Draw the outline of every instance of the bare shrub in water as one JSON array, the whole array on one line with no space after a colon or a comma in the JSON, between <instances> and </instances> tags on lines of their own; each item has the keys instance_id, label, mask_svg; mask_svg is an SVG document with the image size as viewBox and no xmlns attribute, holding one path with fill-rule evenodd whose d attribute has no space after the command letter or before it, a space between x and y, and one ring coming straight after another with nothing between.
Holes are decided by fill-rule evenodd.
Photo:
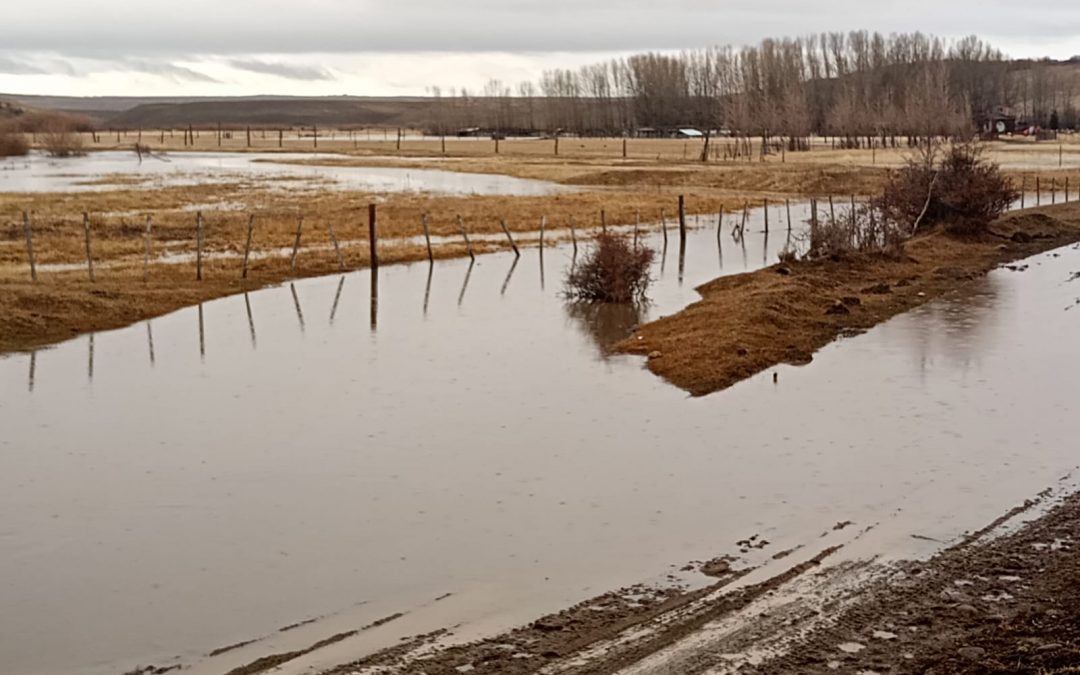
<instances>
[{"instance_id":1,"label":"bare shrub in water","mask_svg":"<svg viewBox=\"0 0 1080 675\"><path fill-rule=\"evenodd\" d=\"M643 300L651 280L649 273L655 254L651 248L630 245L626 237L602 232L597 238L594 245L582 261L569 272L565 280L565 294L568 299L576 301L595 302L628 303Z\"/></svg>"},{"instance_id":2,"label":"bare shrub in water","mask_svg":"<svg viewBox=\"0 0 1080 675\"><path fill-rule=\"evenodd\" d=\"M72 121L58 117L47 122L41 136L42 145L50 156L60 158L76 156L84 154L81 136L77 133L76 126Z\"/></svg>"},{"instance_id":3,"label":"bare shrub in water","mask_svg":"<svg viewBox=\"0 0 1080 675\"><path fill-rule=\"evenodd\" d=\"M0 124L0 157L23 156L29 152L29 145L21 133L18 133L12 125L8 124Z\"/></svg>"}]
</instances>

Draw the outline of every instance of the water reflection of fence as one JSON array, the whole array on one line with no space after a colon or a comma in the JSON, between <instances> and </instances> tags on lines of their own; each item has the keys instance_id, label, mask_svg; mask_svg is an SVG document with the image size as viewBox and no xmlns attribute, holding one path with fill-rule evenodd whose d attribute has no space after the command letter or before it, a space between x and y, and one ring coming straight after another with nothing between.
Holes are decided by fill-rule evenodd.
<instances>
[{"instance_id":1,"label":"water reflection of fence","mask_svg":"<svg viewBox=\"0 0 1080 675\"><path fill-rule=\"evenodd\" d=\"M735 220L725 223L725 214L721 212L715 220L683 215L684 227L673 224L672 229L678 227L680 283L685 274L689 232L693 226L711 228L715 222L717 249L719 253L719 270L723 272L723 237L727 226L731 226L730 234L743 250L745 260L746 238L751 209L746 204ZM213 331L203 304L199 303L194 308L199 360L206 360L212 351L210 338ZM296 283L290 282L288 286L289 300L299 331L303 334L309 330L310 314L305 312L300 291ZM378 328L380 270L378 266L370 267L369 325L372 332ZM334 326L346 291L348 275L342 274L334 286L327 324ZM245 322L252 349L257 349L259 345L255 315L250 294L243 292ZM545 252L553 245L547 237L550 233L545 222L544 235L536 248L540 290L546 290ZM510 259L499 288L500 297L507 294L521 264L522 253L519 248ZM427 315L430 305L437 261L432 257L428 262L422 302L423 315ZM475 254L465 268L457 298L458 307L464 304L477 263ZM92 382L96 373L96 356L97 336L91 333L87 338L87 376ZM147 320L145 332L146 348L150 366L156 367L158 354L154 339L153 321ZM29 365L28 388L32 392L37 384L38 357L36 352L31 352ZM669 239L665 226L658 235L663 247L661 266L666 261ZM569 247L571 268L577 264L579 250L575 247ZM637 243L641 244L640 234L641 224L638 218L631 227L638 236ZM610 322L611 326L634 323L625 318ZM762 263L766 265L769 252L766 239ZM616 333L604 329L605 343ZM573 317L582 319L586 316L579 313Z\"/></svg>"}]
</instances>

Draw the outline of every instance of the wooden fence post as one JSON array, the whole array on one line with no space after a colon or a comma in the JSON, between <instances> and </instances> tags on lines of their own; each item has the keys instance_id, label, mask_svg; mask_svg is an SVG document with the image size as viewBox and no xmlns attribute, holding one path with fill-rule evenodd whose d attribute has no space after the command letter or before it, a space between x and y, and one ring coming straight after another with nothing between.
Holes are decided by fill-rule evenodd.
<instances>
[{"instance_id":1,"label":"wooden fence post","mask_svg":"<svg viewBox=\"0 0 1080 675\"><path fill-rule=\"evenodd\" d=\"M464 221L461 215L457 215L457 220L461 234L466 245L468 254L472 260L475 260L475 255L465 227Z\"/></svg>"},{"instance_id":2,"label":"wooden fence post","mask_svg":"<svg viewBox=\"0 0 1080 675\"><path fill-rule=\"evenodd\" d=\"M32 230L29 214L27 211L23 211L23 224L29 263L31 274L31 278L33 282L37 281L36 265L33 247Z\"/></svg>"},{"instance_id":3,"label":"wooden fence post","mask_svg":"<svg viewBox=\"0 0 1080 675\"><path fill-rule=\"evenodd\" d=\"M1041 190L1040 177L1036 175L1036 205L1039 206L1041 205Z\"/></svg>"},{"instance_id":4,"label":"wooden fence post","mask_svg":"<svg viewBox=\"0 0 1080 675\"><path fill-rule=\"evenodd\" d=\"M680 241L685 241L686 237L685 203L685 195L680 194L678 198L678 211L679 225Z\"/></svg>"},{"instance_id":5,"label":"wooden fence post","mask_svg":"<svg viewBox=\"0 0 1080 675\"><path fill-rule=\"evenodd\" d=\"M302 233L302 228L304 219L302 215L300 215L298 221L290 262L290 270L295 272L296 266L296 261Z\"/></svg>"},{"instance_id":6,"label":"wooden fence post","mask_svg":"<svg viewBox=\"0 0 1080 675\"><path fill-rule=\"evenodd\" d=\"M377 205L374 203L369 203L369 235L370 257L370 265L373 268L378 266L377 244Z\"/></svg>"},{"instance_id":7,"label":"wooden fence post","mask_svg":"<svg viewBox=\"0 0 1080 675\"><path fill-rule=\"evenodd\" d=\"M829 197L830 217L831 225L835 225L836 219L835 214L835 210L833 197L830 193Z\"/></svg>"},{"instance_id":8,"label":"wooden fence post","mask_svg":"<svg viewBox=\"0 0 1080 675\"><path fill-rule=\"evenodd\" d=\"M627 150L627 139L624 137L622 141L622 159L626 159L628 155Z\"/></svg>"},{"instance_id":9,"label":"wooden fence post","mask_svg":"<svg viewBox=\"0 0 1080 675\"><path fill-rule=\"evenodd\" d=\"M1051 181L1051 205L1056 204L1056 176Z\"/></svg>"},{"instance_id":10,"label":"wooden fence post","mask_svg":"<svg viewBox=\"0 0 1080 675\"><path fill-rule=\"evenodd\" d=\"M313 124L313 146L316 150L318 147L318 131L317 124Z\"/></svg>"},{"instance_id":11,"label":"wooden fence post","mask_svg":"<svg viewBox=\"0 0 1080 675\"><path fill-rule=\"evenodd\" d=\"M339 265L339 271L344 271L345 266L338 240L334 231L332 223L328 223L327 226Z\"/></svg>"},{"instance_id":12,"label":"wooden fence post","mask_svg":"<svg viewBox=\"0 0 1080 675\"><path fill-rule=\"evenodd\" d=\"M606 211L605 209L601 209L600 214L602 232L606 234L607 230Z\"/></svg>"},{"instance_id":13,"label":"wooden fence post","mask_svg":"<svg viewBox=\"0 0 1080 675\"><path fill-rule=\"evenodd\" d=\"M145 283L148 279L148 270L151 248L151 238L152 216L148 215L146 217L146 225L144 237L144 269L143 280Z\"/></svg>"},{"instance_id":14,"label":"wooden fence post","mask_svg":"<svg viewBox=\"0 0 1080 675\"><path fill-rule=\"evenodd\" d=\"M247 231L243 261L242 278L246 279L248 275L250 253L253 233L253 228L255 217L253 213L249 217L249 221Z\"/></svg>"},{"instance_id":15,"label":"wooden fence post","mask_svg":"<svg viewBox=\"0 0 1080 675\"><path fill-rule=\"evenodd\" d=\"M91 234L88 213L84 212L83 215L83 221L85 240L86 257L88 268L88 275L91 282L95 282L92 253L91 252Z\"/></svg>"},{"instance_id":16,"label":"wooden fence post","mask_svg":"<svg viewBox=\"0 0 1080 675\"><path fill-rule=\"evenodd\" d=\"M246 126L246 141L247 147L251 148L251 130L250 126Z\"/></svg>"},{"instance_id":17,"label":"wooden fence post","mask_svg":"<svg viewBox=\"0 0 1080 675\"><path fill-rule=\"evenodd\" d=\"M428 258L429 262L433 262L433 255L430 237L430 233L428 220L428 216L425 212L422 216L422 225L425 238Z\"/></svg>"},{"instance_id":18,"label":"wooden fence post","mask_svg":"<svg viewBox=\"0 0 1080 675\"><path fill-rule=\"evenodd\" d=\"M220 147L222 146L222 126L220 121L217 126L217 146Z\"/></svg>"},{"instance_id":19,"label":"wooden fence post","mask_svg":"<svg viewBox=\"0 0 1080 675\"><path fill-rule=\"evenodd\" d=\"M1023 209L1025 208L1026 181L1026 176L1023 176L1022 178L1021 191L1020 189L1021 194L1020 197L1021 201L1020 208Z\"/></svg>"},{"instance_id":20,"label":"wooden fence post","mask_svg":"<svg viewBox=\"0 0 1080 675\"><path fill-rule=\"evenodd\" d=\"M203 219L202 219L201 211L197 213L197 256L196 260L197 264L197 280L202 280L203 278L202 266L203 250Z\"/></svg>"},{"instance_id":21,"label":"wooden fence post","mask_svg":"<svg viewBox=\"0 0 1080 675\"><path fill-rule=\"evenodd\" d=\"M557 156L559 155L559 138L557 134L555 134L554 139L554 155Z\"/></svg>"},{"instance_id":22,"label":"wooden fence post","mask_svg":"<svg viewBox=\"0 0 1080 675\"><path fill-rule=\"evenodd\" d=\"M283 130L279 128L279 135L278 144L279 148L283 148Z\"/></svg>"},{"instance_id":23,"label":"wooden fence post","mask_svg":"<svg viewBox=\"0 0 1080 675\"><path fill-rule=\"evenodd\" d=\"M500 224L509 241L510 245L514 252L517 257L520 257L520 252L514 241L510 231L504 219L500 218Z\"/></svg>"}]
</instances>

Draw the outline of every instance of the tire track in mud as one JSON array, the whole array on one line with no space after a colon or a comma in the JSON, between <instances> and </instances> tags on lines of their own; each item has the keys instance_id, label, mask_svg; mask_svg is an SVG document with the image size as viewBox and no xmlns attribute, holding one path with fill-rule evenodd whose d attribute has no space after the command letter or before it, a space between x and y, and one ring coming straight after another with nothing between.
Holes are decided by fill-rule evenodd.
<instances>
[{"instance_id":1,"label":"tire track in mud","mask_svg":"<svg viewBox=\"0 0 1080 675\"><path fill-rule=\"evenodd\" d=\"M428 675L457 675L464 672L515 675L528 673L590 675L606 675L632 665L694 633L710 623L736 613L779 588L816 569L845 545L841 543L821 549L817 554L764 579L750 583L748 577L763 570L757 567L729 571L718 581L698 590L660 589L637 586L605 594L499 636L462 645L440 646L425 639L413 649L403 649L400 645L328 671L324 675L365 675L377 673L424 673Z\"/></svg>"}]
</instances>

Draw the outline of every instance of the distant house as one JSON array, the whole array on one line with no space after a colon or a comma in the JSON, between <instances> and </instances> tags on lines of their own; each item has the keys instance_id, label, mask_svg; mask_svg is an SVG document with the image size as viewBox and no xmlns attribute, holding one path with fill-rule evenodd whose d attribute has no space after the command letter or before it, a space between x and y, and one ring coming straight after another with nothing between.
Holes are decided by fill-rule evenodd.
<instances>
[{"instance_id":1,"label":"distant house","mask_svg":"<svg viewBox=\"0 0 1080 675\"><path fill-rule=\"evenodd\" d=\"M676 130L675 137L680 138L704 138L704 133L697 129L693 128L681 128Z\"/></svg>"},{"instance_id":2,"label":"distant house","mask_svg":"<svg viewBox=\"0 0 1080 675\"><path fill-rule=\"evenodd\" d=\"M1014 134L1017 130L1017 118L1007 106L996 106L993 110L980 115L976 120L979 130L984 136L991 137L995 137L1005 134Z\"/></svg>"}]
</instances>

